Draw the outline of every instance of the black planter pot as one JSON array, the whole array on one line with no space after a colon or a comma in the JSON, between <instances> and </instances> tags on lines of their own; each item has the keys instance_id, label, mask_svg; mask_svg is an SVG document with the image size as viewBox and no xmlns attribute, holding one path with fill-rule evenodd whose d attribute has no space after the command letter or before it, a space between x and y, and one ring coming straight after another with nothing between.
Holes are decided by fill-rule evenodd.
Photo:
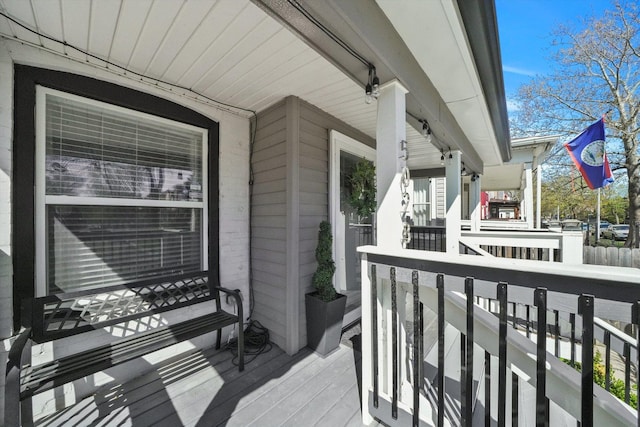
<instances>
[{"instance_id":1,"label":"black planter pot","mask_svg":"<svg viewBox=\"0 0 640 427\"><path fill-rule=\"evenodd\" d=\"M340 341L342 328L342 323L347 299L345 295L339 294L337 298L330 302L325 302L318 298L316 293L310 293L305 295L306 316L307 324L307 346L323 356L327 355L338 347Z\"/></svg>"}]
</instances>

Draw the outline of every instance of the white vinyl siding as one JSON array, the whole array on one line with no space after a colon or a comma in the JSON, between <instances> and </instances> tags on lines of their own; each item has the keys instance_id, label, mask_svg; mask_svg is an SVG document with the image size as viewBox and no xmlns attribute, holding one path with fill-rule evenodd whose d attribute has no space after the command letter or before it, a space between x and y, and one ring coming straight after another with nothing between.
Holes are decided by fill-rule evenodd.
<instances>
[{"instance_id":1,"label":"white vinyl siding","mask_svg":"<svg viewBox=\"0 0 640 427\"><path fill-rule=\"evenodd\" d=\"M101 287L141 279L206 269L207 203L206 130L127 109L38 86L36 109L37 158L36 163L36 279L38 295Z\"/></svg>"}]
</instances>

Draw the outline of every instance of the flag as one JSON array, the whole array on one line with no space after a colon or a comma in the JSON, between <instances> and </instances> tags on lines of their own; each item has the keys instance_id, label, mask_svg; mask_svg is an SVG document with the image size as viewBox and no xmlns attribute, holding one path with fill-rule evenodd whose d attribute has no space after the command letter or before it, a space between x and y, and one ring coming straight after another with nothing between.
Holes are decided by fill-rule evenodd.
<instances>
[{"instance_id":1,"label":"flag","mask_svg":"<svg viewBox=\"0 0 640 427\"><path fill-rule=\"evenodd\" d=\"M581 173L583 177L590 189L596 189L607 185L614 181L610 166L606 155L605 146L604 117L591 125L571 141L564 145L577 168Z\"/></svg>"}]
</instances>

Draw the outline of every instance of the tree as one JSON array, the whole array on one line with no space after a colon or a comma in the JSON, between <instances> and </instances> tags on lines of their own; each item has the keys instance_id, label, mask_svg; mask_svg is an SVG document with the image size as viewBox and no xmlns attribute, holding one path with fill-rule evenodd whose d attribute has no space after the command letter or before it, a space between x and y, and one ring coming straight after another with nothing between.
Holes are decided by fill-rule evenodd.
<instances>
[{"instance_id":1,"label":"tree","mask_svg":"<svg viewBox=\"0 0 640 427\"><path fill-rule=\"evenodd\" d=\"M521 110L512 123L512 131L520 136L536 134L560 134L575 136L590 124L606 114L608 156L617 179L625 179L628 183L628 216L630 224L630 231L626 246L636 246L636 228L640 220L640 155L638 142L640 105L640 10L636 3L622 0L614 3L612 8L601 16L584 19L582 31L576 31L567 26L561 26L554 32L556 52L552 58L557 66L549 75L539 76L521 87L517 95ZM561 145L554 150L554 155L547 161L555 166L558 173L566 175L571 162Z\"/></svg>"},{"instance_id":2,"label":"tree","mask_svg":"<svg viewBox=\"0 0 640 427\"><path fill-rule=\"evenodd\" d=\"M581 186L573 176L558 176L545 180L541 186L542 193L541 202L541 215L548 218L554 218L558 210L560 214L560 219L572 218L584 220L589 218L590 215L594 215L595 201L596 195L586 187Z\"/></svg>"}]
</instances>

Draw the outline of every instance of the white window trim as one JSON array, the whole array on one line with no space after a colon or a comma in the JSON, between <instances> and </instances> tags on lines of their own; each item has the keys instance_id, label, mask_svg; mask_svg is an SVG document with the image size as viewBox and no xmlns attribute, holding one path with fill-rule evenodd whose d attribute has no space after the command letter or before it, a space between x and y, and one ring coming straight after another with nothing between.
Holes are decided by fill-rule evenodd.
<instances>
[{"instance_id":1,"label":"white window trim","mask_svg":"<svg viewBox=\"0 0 640 427\"><path fill-rule=\"evenodd\" d=\"M338 218L337 208L340 206L340 152L344 151L359 157L363 157L369 160L375 165L376 161L376 150L359 141L332 129L329 132L329 192L329 219L332 228L333 242L333 246L332 250L335 258L337 271L333 278L333 285L340 291L344 290L342 286L338 282L342 280L338 278L346 276L344 263L339 261L344 258L344 237L342 233L338 233L339 223L343 218ZM373 232L375 233L375 220L372 221Z\"/></svg>"},{"instance_id":2,"label":"white window trim","mask_svg":"<svg viewBox=\"0 0 640 427\"><path fill-rule=\"evenodd\" d=\"M36 147L35 152L35 210L34 220L35 232L35 297L47 296L47 264L46 204L52 204L119 206L164 207L194 208L202 210L201 226L202 258L202 270L208 270L208 135L208 131L202 128L111 104L36 85L35 138ZM46 98L49 94L152 121L162 124L166 124L194 132L202 134L202 201L181 201L169 202L161 200L143 200L115 198L61 196L53 195L46 196L46 176L45 172L46 154Z\"/></svg>"},{"instance_id":3,"label":"white window trim","mask_svg":"<svg viewBox=\"0 0 640 427\"><path fill-rule=\"evenodd\" d=\"M432 211L433 213L432 204L432 196L433 192L432 188L433 184L431 178L418 178L416 179L411 179L410 181L409 194L413 195L410 200L411 206L410 212L412 216L411 217L415 224L416 216L416 207L424 207L424 211L428 211L429 215L429 220L433 218ZM428 183L426 190L426 201L417 202L415 194L415 181L425 179L426 179Z\"/></svg>"}]
</instances>

